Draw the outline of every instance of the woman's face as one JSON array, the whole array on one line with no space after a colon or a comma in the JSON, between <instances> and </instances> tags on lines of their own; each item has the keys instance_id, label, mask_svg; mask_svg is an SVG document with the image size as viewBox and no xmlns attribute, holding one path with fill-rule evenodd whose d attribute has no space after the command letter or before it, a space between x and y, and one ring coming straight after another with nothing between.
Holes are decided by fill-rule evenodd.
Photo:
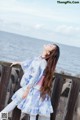
<instances>
[{"instance_id":1,"label":"woman's face","mask_svg":"<svg viewBox=\"0 0 80 120\"><path fill-rule=\"evenodd\" d=\"M46 44L48 45L44 45L44 49L49 52L55 49L57 47L53 44Z\"/></svg>"}]
</instances>

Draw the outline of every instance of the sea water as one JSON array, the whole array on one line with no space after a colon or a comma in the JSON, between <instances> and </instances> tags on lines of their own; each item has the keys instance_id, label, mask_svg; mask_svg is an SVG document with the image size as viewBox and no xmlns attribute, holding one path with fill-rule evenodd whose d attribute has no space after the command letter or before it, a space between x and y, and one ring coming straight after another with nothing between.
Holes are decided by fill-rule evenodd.
<instances>
[{"instance_id":1,"label":"sea water","mask_svg":"<svg viewBox=\"0 0 80 120\"><path fill-rule=\"evenodd\" d=\"M51 43L55 43L54 41L52 42L47 41L38 39L25 36L15 34L11 33L5 32L0 31L0 61L5 61L9 62L18 61L23 61L27 59L32 57L41 55L41 54L43 50L43 45L46 44ZM60 56L56 69L59 72L64 71L64 72L74 75L79 75L80 73L80 48L76 47L70 46L59 44L58 44L60 48Z\"/></svg>"}]
</instances>

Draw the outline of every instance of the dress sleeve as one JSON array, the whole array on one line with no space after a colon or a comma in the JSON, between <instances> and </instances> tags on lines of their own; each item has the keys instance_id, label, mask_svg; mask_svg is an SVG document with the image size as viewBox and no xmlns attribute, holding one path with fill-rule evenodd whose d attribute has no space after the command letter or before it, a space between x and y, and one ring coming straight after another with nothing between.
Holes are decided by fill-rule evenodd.
<instances>
[{"instance_id":1,"label":"dress sleeve","mask_svg":"<svg viewBox=\"0 0 80 120\"><path fill-rule=\"evenodd\" d=\"M28 59L22 62L20 63L22 64L20 64L24 72L26 72L32 61L32 57L31 59Z\"/></svg>"},{"instance_id":2,"label":"dress sleeve","mask_svg":"<svg viewBox=\"0 0 80 120\"><path fill-rule=\"evenodd\" d=\"M23 85L21 86L26 87L28 85L31 87L35 85L35 83L37 83L42 76L43 74L43 72L45 68L45 62L42 61L40 62L36 64L36 63L31 67L29 76L27 78L27 75L25 74L22 79L21 82L25 81ZM21 84L20 83L20 85L21 85Z\"/></svg>"},{"instance_id":3,"label":"dress sleeve","mask_svg":"<svg viewBox=\"0 0 80 120\"><path fill-rule=\"evenodd\" d=\"M31 72L29 76L29 81L28 85L31 87L34 85L37 80L39 76L41 71L40 70L40 65L38 64L39 65L35 65L35 66L31 68Z\"/></svg>"},{"instance_id":4,"label":"dress sleeve","mask_svg":"<svg viewBox=\"0 0 80 120\"><path fill-rule=\"evenodd\" d=\"M40 64L36 65L34 65L36 66L32 68L30 76L30 80L28 85L31 87L34 85L36 84L34 83L37 83L39 81L43 74L44 70L46 66L45 62L43 61L41 61Z\"/></svg>"},{"instance_id":5,"label":"dress sleeve","mask_svg":"<svg viewBox=\"0 0 80 120\"><path fill-rule=\"evenodd\" d=\"M20 82L20 86L23 87L28 85L29 81L29 79L25 76L27 76L26 73L22 76L22 78Z\"/></svg>"},{"instance_id":6,"label":"dress sleeve","mask_svg":"<svg viewBox=\"0 0 80 120\"><path fill-rule=\"evenodd\" d=\"M27 85L32 86L34 84L40 73L39 68L39 64L35 65L37 64L32 65L30 66L30 70L28 71L27 69L27 73L26 71L22 77L20 84L21 87L26 87Z\"/></svg>"}]
</instances>

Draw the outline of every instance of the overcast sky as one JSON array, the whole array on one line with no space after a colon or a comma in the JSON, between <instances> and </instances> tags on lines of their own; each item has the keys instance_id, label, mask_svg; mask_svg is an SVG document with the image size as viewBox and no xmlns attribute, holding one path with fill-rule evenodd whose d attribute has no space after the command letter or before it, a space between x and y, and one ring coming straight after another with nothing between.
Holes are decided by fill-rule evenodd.
<instances>
[{"instance_id":1,"label":"overcast sky","mask_svg":"<svg viewBox=\"0 0 80 120\"><path fill-rule=\"evenodd\" d=\"M79 46L80 48L80 4L68 4L70 3L65 4L61 4L57 3L57 0L0 0L0 30L5 31L16 33L32 37L48 40L59 43L66 44L74 46ZM80 1L80 0L76 0L78 1L80 2ZM67 0L63 0L65 1Z\"/></svg>"}]
</instances>

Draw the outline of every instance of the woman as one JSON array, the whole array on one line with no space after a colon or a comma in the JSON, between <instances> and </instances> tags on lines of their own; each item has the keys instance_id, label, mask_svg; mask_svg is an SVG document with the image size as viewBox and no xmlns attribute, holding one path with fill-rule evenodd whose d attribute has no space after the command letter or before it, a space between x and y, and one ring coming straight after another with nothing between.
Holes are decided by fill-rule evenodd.
<instances>
[{"instance_id":1,"label":"woman","mask_svg":"<svg viewBox=\"0 0 80 120\"><path fill-rule=\"evenodd\" d=\"M12 66L16 64L20 64L21 65L24 72L24 74L22 78L20 83L21 87L20 89L15 92L11 99L12 99L12 102L7 105L0 113L9 112L15 108L16 106L24 113L30 114L30 120L36 120L36 116L37 114L39 115L39 119L37 120L50 120L50 114L53 113L53 109L51 103L51 88L53 80L53 74L59 57L60 51L59 52L59 47L55 44L47 44L49 45L44 45L44 47L42 55L33 59L28 60L24 62L18 63L13 63Z\"/></svg>"}]
</instances>

